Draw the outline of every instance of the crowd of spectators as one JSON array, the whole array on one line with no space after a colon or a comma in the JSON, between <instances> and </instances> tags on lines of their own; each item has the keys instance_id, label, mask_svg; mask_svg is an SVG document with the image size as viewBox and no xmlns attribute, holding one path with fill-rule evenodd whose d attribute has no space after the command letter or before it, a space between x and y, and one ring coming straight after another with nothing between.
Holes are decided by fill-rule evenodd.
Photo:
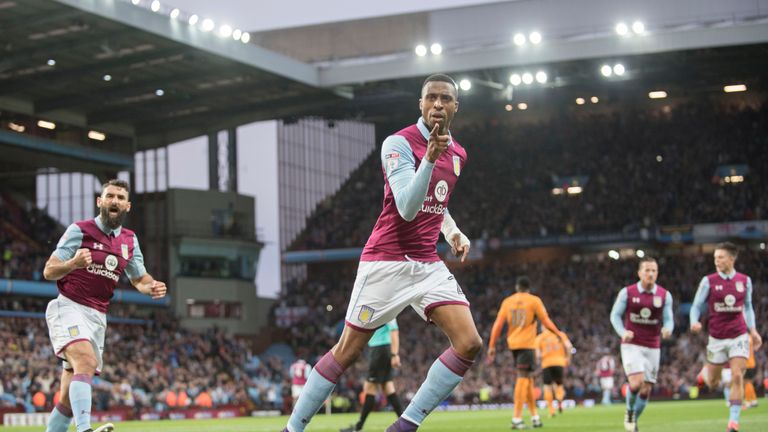
<instances>
[{"instance_id":1,"label":"crowd of spectators","mask_svg":"<svg viewBox=\"0 0 768 432\"><path fill-rule=\"evenodd\" d=\"M261 358L253 353L249 339L235 338L216 328L200 332L181 328L178 321L163 311L154 313L142 324L109 324L105 344L104 365L100 375L94 379L94 409L98 411L129 408L137 414L147 411L165 411L173 409L236 406L246 409L282 409L287 379L287 365L280 358L268 356ZM59 391L61 368L52 351L44 318L2 317L0 324L0 407L17 407L30 411L49 411L60 396ZM0 302L2 310L36 311L44 307L45 302L23 299Z\"/></svg>"},{"instance_id":2,"label":"crowd of spectators","mask_svg":"<svg viewBox=\"0 0 768 432\"><path fill-rule=\"evenodd\" d=\"M42 280L42 269L48 256L48 243L62 233L61 227L45 212L32 206L28 202L23 205L18 204L9 193L0 193L0 277L8 279Z\"/></svg>"},{"instance_id":3,"label":"crowd of spectators","mask_svg":"<svg viewBox=\"0 0 768 432\"><path fill-rule=\"evenodd\" d=\"M768 165L768 102L759 108L722 106L711 103L697 103L656 110L630 108L619 112L594 114L570 113L552 117L537 123L505 123L495 119L480 121L457 121L453 131L467 149L468 161L449 206L453 217L470 238L510 238L602 232L628 232L668 225L760 219L766 217L768 171L760 168ZM383 180L378 152L374 152L335 195L321 203L310 218L306 229L290 247L295 250L362 246L370 232L381 209ZM722 185L716 174L718 166L745 163L751 170L743 183ZM588 180L579 195L553 195L554 177L586 176Z\"/></svg>"}]
</instances>

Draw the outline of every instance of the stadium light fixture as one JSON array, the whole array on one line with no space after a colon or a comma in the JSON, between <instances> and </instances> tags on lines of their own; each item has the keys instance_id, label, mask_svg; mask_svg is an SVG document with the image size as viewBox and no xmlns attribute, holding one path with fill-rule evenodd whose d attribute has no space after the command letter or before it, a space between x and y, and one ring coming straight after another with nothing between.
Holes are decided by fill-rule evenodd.
<instances>
[{"instance_id":1,"label":"stadium light fixture","mask_svg":"<svg viewBox=\"0 0 768 432\"><path fill-rule=\"evenodd\" d=\"M249 33L247 32L243 32L240 39L242 43L246 43L247 44L250 40L251 37Z\"/></svg>"},{"instance_id":2,"label":"stadium light fixture","mask_svg":"<svg viewBox=\"0 0 768 432\"><path fill-rule=\"evenodd\" d=\"M175 19L177 19L180 14L180 10L177 8L175 8L171 10L170 14L170 18Z\"/></svg>"},{"instance_id":3,"label":"stadium light fixture","mask_svg":"<svg viewBox=\"0 0 768 432\"><path fill-rule=\"evenodd\" d=\"M596 96L592 96L590 99L591 103L596 104L599 102L599 98Z\"/></svg>"},{"instance_id":4,"label":"stadium light fixture","mask_svg":"<svg viewBox=\"0 0 768 432\"><path fill-rule=\"evenodd\" d=\"M619 260L620 256L619 252L615 250L611 250L608 252L608 256L612 259L615 260Z\"/></svg>"},{"instance_id":5,"label":"stadium light fixture","mask_svg":"<svg viewBox=\"0 0 768 432\"><path fill-rule=\"evenodd\" d=\"M56 60L54 59L48 59L46 63L47 63L48 66L55 66L56 64Z\"/></svg>"},{"instance_id":6,"label":"stadium light fixture","mask_svg":"<svg viewBox=\"0 0 768 432\"><path fill-rule=\"evenodd\" d=\"M160 9L161 5L159 1L157 0L153 0L150 6L150 9L154 12L158 12Z\"/></svg>"},{"instance_id":7,"label":"stadium light fixture","mask_svg":"<svg viewBox=\"0 0 768 432\"><path fill-rule=\"evenodd\" d=\"M517 86L521 84L522 83L522 79L520 75L516 73L512 74L511 74L509 79L510 83L514 86Z\"/></svg>"},{"instance_id":8,"label":"stadium light fixture","mask_svg":"<svg viewBox=\"0 0 768 432\"><path fill-rule=\"evenodd\" d=\"M742 84L735 84L733 85L728 85L724 86L723 90L727 93L738 92L743 92L747 90L747 89L746 85Z\"/></svg>"},{"instance_id":9,"label":"stadium light fixture","mask_svg":"<svg viewBox=\"0 0 768 432\"><path fill-rule=\"evenodd\" d=\"M157 89L156 88L155 95L159 97L164 95L165 93L163 89Z\"/></svg>"},{"instance_id":10,"label":"stadium light fixture","mask_svg":"<svg viewBox=\"0 0 768 432\"><path fill-rule=\"evenodd\" d=\"M415 52L417 56L422 57L426 56L427 52L427 48L425 45L421 44L420 44L415 47Z\"/></svg>"},{"instance_id":11,"label":"stadium light fixture","mask_svg":"<svg viewBox=\"0 0 768 432\"><path fill-rule=\"evenodd\" d=\"M472 85L471 81L468 79L462 79L459 84L460 89L464 91L467 91L471 89Z\"/></svg>"},{"instance_id":12,"label":"stadium light fixture","mask_svg":"<svg viewBox=\"0 0 768 432\"><path fill-rule=\"evenodd\" d=\"M629 28L626 23L622 22L619 22L615 27L615 32L620 36L625 36L629 33Z\"/></svg>"},{"instance_id":13,"label":"stadium light fixture","mask_svg":"<svg viewBox=\"0 0 768 432\"><path fill-rule=\"evenodd\" d=\"M607 65L603 65L600 70L601 74L605 77L610 77L613 73L611 66L606 64Z\"/></svg>"},{"instance_id":14,"label":"stadium light fixture","mask_svg":"<svg viewBox=\"0 0 768 432\"><path fill-rule=\"evenodd\" d=\"M535 76L536 81L541 84L545 84L547 82L548 78L546 72L542 71L538 71Z\"/></svg>"},{"instance_id":15,"label":"stadium light fixture","mask_svg":"<svg viewBox=\"0 0 768 432\"><path fill-rule=\"evenodd\" d=\"M583 192L583 188L580 186L569 186L566 190L569 195L575 195L579 194Z\"/></svg>"},{"instance_id":16,"label":"stadium light fixture","mask_svg":"<svg viewBox=\"0 0 768 432\"><path fill-rule=\"evenodd\" d=\"M760 248L761 250L765 250L766 248L766 243L762 242L761 244L760 242Z\"/></svg>"},{"instance_id":17,"label":"stadium light fixture","mask_svg":"<svg viewBox=\"0 0 768 432\"><path fill-rule=\"evenodd\" d=\"M505 106L505 110L509 112L513 110L513 105L509 104L506 104Z\"/></svg>"},{"instance_id":18,"label":"stadium light fixture","mask_svg":"<svg viewBox=\"0 0 768 432\"><path fill-rule=\"evenodd\" d=\"M645 26L643 22L639 21L635 21L632 25L632 30L635 34L640 35L644 33L645 33Z\"/></svg>"},{"instance_id":19,"label":"stadium light fixture","mask_svg":"<svg viewBox=\"0 0 768 432\"><path fill-rule=\"evenodd\" d=\"M666 91L662 91L661 90L657 91L652 91L648 93L649 98L654 99L662 99L667 97L668 95Z\"/></svg>"},{"instance_id":20,"label":"stadium light fixture","mask_svg":"<svg viewBox=\"0 0 768 432\"><path fill-rule=\"evenodd\" d=\"M657 155L656 157L656 161L660 163L663 161L663 156L661 155Z\"/></svg>"},{"instance_id":21,"label":"stadium light fixture","mask_svg":"<svg viewBox=\"0 0 768 432\"><path fill-rule=\"evenodd\" d=\"M538 45L542 40L542 36L539 32L535 31L529 34L528 38L531 43L535 45Z\"/></svg>"},{"instance_id":22,"label":"stadium light fixture","mask_svg":"<svg viewBox=\"0 0 768 432\"><path fill-rule=\"evenodd\" d=\"M563 189L559 187L556 187L552 189L552 194L555 195L562 195L564 191L563 190Z\"/></svg>"},{"instance_id":23,"label":"stadium light fixture","mask_svg":"<svg viewBox=\"0 0 768 432\"><path fill-rule=\"evenodd\" d=\"M239 29L235 29L232 33L232 37L235 41L239 40L242 34L242 31Z\"/></svg>"},{"instance_id":24,"label":"stadium light fixture","mask_svg":"<svg viewBox=\"0 0 768 432\"><path fill-rule=\"evenodd\" d=\"M195 26L194 25L198 23L199 18L198 15L194 14L193 14L189 17L188 21L189 25Z\"/></svg>"},{"instance_id":25,"label":"stadium light fixture","mask_svg":"<svg viewBox=\"0 0 768 432\"><path fill-rule=\"evenodd\" d=\"M214 21L211 19L207 18L202 21L201 29L205 32L208 32L214 29L215 25Z\"/></svg>"},{"instance_id":26,"label":"stadium light fixture","mask_svg":"<svg viewBox=\"0 0 768 432\"><path fill-rule=\"evenodd\" d=\"M103 141L106 139L106 135L104 133L92 130L88 132L88 138L99 141Z\"/></svg>"},{"instance_id":27,"label":"stadium light fixture","mask_svg":"<svg viewBox=\"0 0 768 432\"><path fill-rule=\"evenodd\" d=\"M326 308L327 312L332 312L333 310L333 306L331 304L327 304L329 305L326 305Z\"/></svg>"},{"instance_id":28,"label":"stadium light fixture","mask_svg":"<svg viewBox=\"0 0 768 432\"><path fill-rule=\"evenodd\" d=\"M18 124L13 122L9 122L8 125L9 129L10 129L16 132L23 133L25 130L26 129L24 125Z\"/></svg>"},{"instance_id":29,"label":"stadium light fixture","mask_svg":"<svg viewBox=\"0 0 768 432\"><path fill-rule=\"evenodd\" d=\"M623 76L626 70L623 64L619 63L613 66L613 74L617 75L618 76Z\"/></svg>"},{"instance_id":30,"label":"stadium light fixture","mask_svg":"<svg viewBox=\"0 0 768 432\"><path fill-rule=\"evenodd\" d=\"M105 74L103 77L103 81L104 81L108 82L112 80L112 76L109 74Z\"/></svg>"},{"instance_id":31,"label":"stadium light fixture","mask_svg":"<svg viewBox=\"0 0 768 432\"><path fill-rule=\"evenodd\" d=\"M579 98L576 98L575 103L578 105L584 105L585 103L585 99L581 97L577 97Z\"/></svg>"},{"instance_id":32,"label":"stadium light fixture","mask_svg":"<svg viewBox=\"0 0 768 432\"><path fill-rule=\"evenodd\" d=\"M513 38L513 43L518 46L523 46L526 42L526 38L524 34L520 33L516 33Z\"/></svg>"},{"instance_id":33,"label":"stadium light fixture","mask_svg":"<svg viewBox=\"0 0 768 432\"><path fill-rule=\"evenodd\" d=\"M531 73L527 72L525 72L522 76L522 82L527 85L529 85L533 83L534 79L533 75Z\"/></svg>"},{"instance_id":34,"label":"stadium light fixture","mask_svg":"<svg viewBox=\"0 0 768 432\"><path fill-rule=\"evenodd\" d=\"M430 52L434 55L439 55L442 53L443 49L442 45L438 43L433 43L430 47Z\"/></svg>"},{"instance_id":35,"label":"stadium light fixture","mask_svg":"<svg viewBox=\"0 0 768 432\"><path fill-rule=\"evenodd\" d=\"M222 25L219 29L219 36L225 38L229 38L232 34L233 30L231 26L224 24L226 25Z\"/></svg>"},{"instance_id":36,"label":"stadium light fixture","mask_svg":"<svg viewBox=\"0 0 768 432\"><path fill-rule=\"evenodd\" d=\"M524 102L519 102L517 106L519 110L527 110L528 108L528 104Z\"/></svg>"},{"instance_id":37,"label":"stadium light fixture","mask_svg":"<svg viewBox=\"0 0 768 432\"><path fill-rule=\"evenodd\" d=\"M645 252L641 249L637 249L635 253L638 258L644 258L645 256Z\"/></svg>"},{"instance_id":38,"label":"stadium light fixture","mask_svg":"<svg viewBox=\"0 0 768 432\"><path fill-rule=\"evenodd\" d=\"M39 120L37 123L37 126L43 128L51 130L53 130L57 127L55 123L43 120Z\"/></svg>"}]
</instances>

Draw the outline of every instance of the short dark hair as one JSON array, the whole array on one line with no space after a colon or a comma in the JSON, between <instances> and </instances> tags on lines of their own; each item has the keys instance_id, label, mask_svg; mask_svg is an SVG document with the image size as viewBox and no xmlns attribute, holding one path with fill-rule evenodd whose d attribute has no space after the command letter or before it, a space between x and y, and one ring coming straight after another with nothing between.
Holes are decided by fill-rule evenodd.
<instances>
[{"instance_id":1,"label":"short dark hair","mask_svg":"<svg viewBox=\"0 0 768 432\"><path fill-rule=\"evenodd\" d=\"M529 291L530 289L530 279L526 276L518 276L516 279L516 288L520 291Z\"/></svg>"},{"instance_id":2,"label":"short dark hair","mask_svg":"<svg viewBox=\"0 0 768 432\"><path fill-rule=\"evenodd\" d=\"M638 267L638 271L641 267L642 268L643 263L649 262L658 264L656 259L653 257L649 256L645 256L639 260Z\"/></svg>"},{"instance_id":3,"label":"short dark hair","mask_svg":"<svg viewBox=\"0 0 768 432\"><path fill-rule=\"evenodd\" d=\"M423 90L426 85L430 82L445 82L452 85L455 90L458 96L458 86L453 78L446 74L438 73L439 74L434 74L427 77L424 81L421 88Z\"/></svg>"},{"instance_id":4,"label":"short dark hair","mask_svg":"<svg viewBox=\"0 0 768 432\"><path fill-rule=\"evenodd\" d=\"M732 257L736 258L738 255L738 249L736 245L730 242L723 242L716 245L715 250L719 250L718 249L727 251Z\"/></svg>"},{"instance_id":5,"label":"short dark hair","mask_svg":"<svg viewBox=\"0 0 768 432\"><path fill-rule=\"evenodd\" d=\"M114 186L125 189L128 194L130 194L130 186L129 182L124 180L118 179L110 179L102 185L102 191L108 187L109 186Z\"/></svg>"}]
</instances>

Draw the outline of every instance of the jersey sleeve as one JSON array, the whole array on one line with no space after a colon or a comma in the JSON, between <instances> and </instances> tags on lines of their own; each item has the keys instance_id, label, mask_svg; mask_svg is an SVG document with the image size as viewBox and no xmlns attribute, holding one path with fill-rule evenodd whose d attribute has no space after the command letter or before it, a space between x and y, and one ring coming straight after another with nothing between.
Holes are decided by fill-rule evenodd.
<instances>
[{"instance_id":1,"label":"jersey sleeve","mask_svg":"<svg viewBox=\"0 0 768 432\"><path fill-rule=\"evenodd\" d=\"M671 294L668 290L666 294L665 304L664 308L662 312L663 320L663 328L668 330L670 332L674 331L674 326L673 303L673 299Z\"/></svg>"},{"instance_id":2,"label":"jersey sleeve","mask_svg":"<svg viewBox=\"0 0 768 432\"><path fill-rule=\"evenodd\" d=\"M619 293L615 301L610 313L610 321L615 331L619 336L619 337L623 337L625 330L623 322L623 316L626 309L627 297L626 288L622 288Z\"/></svg>"},{"instance_id":3,"label":"jersey sleeve","mask_svg":"<svg viewBox=\"0 0 768 432\"><path fill-rule=\"evenodd\" d=\"M399 327L396 319L394 319L388 323L389 331L392 331L399 330Z\"/></svg>"},{"instance_id":4,"label":"jersey sleeve","mask_svg":"<svg viewBox=\"0 0 768 432\"><path fill-rule=\"evenodd\" d=\"M381 162L394 197L396 206L401 217L407 221L414 220L426 197L434 165L425 158L421 162L419 169L415 168L415 158L409 144L405 138L397 135L387 137L382 145L381 156Z\"/></svg>"},{"instance_id":5,"label":"jersey sleeve","mask_svg":"<svg viewBox=\"0 0 768 432\"><path fill-rule=\"evenodd\" d=\"M146 270L144 265L144 261L143 254L140 248L137 236L134 233L134 246L133 255L131 259L126 267L125 272L130 280L135 280L140 278L146 274Z\"/></svg>"},{"instance_id":6,"label":"jersey sleeve","mask_svg":"<svg viewBox=\"0 0 768 432\"><path fill-rule=\"evenodd\" d=\"M75 224L70 224L57 244L57 246L52 255L62 261L66 261L72 258L76 253L76 252L82 245L83 234L79 226Z\"/></svg>"},{"instance_id":7,"label":"jersey sleeve","mask_svg":"<svg viewBox=\"0 0 768 432\"><path fill-rule=\"evenodd\" d=\"M489 344L490 347L494 347L498 338L501 334L504 325L508 318L507 302L508 301L504 300L501 305L497 314L497 316L492 328Z\"/></svg>"},{"instance_id":8,"label":"jersey sleeve","mask_svg":"<svg viewBox=\"0 0 768 432\"><path fill-rule=\"evenodd\" d=\"M706 308L706 306L710 288L709 279L705 276L701 280L693 301L693 304L690 310L689 317L690 323L691 325L699 322L702 313Z\"/></svg>"},{"instance_id":9,"label":"jersey sleeve","mask_svg":"<svg viewBox=\"0 0 768 432\"><path fill-rule=\"evenodd\" d=\"M752 283L751 278L747 277L746 292L744 303L744 309L743 311L746 325L749 330L753 330L756 326L755 313L753 307L752 301L753 287Z\"/></svg>"}]
</instances>

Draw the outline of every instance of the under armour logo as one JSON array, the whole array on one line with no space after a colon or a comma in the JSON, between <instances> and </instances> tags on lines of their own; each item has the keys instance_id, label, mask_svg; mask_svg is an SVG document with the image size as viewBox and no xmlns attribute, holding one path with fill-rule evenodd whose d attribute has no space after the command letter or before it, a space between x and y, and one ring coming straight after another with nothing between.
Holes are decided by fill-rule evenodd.
<instances>
[{"instance_id":1,"label":"under armour logo","mask_svg":"<svg viewBox=\"0 0 768 432\"><path fill-rule=\"evenodd\" d=\"M716 285L715 288L715 290L720 291L722 291L723 290L723 286L721 285Z\"/></svg>"},{"instance_id":2,"label":"under armour logo","mask_svg":"<svg viewBox=\"0 0 768 432\"><path fill-rule=\"evenodd\" d=\"M93 247L93 248L98 250L102 250L104 249L104 245L103 244L94 242Z\"/></svg>"},{"instance_id":3,"label":"under armour logo","mask_svg":"<svg viewBox=\"0 0 768 432\"><path fill-rule=\"evenodd\" d=\"M640 303L640 298L634 297L632 299L633 304L634 303Z\"/></svg>"}]
</instances>

